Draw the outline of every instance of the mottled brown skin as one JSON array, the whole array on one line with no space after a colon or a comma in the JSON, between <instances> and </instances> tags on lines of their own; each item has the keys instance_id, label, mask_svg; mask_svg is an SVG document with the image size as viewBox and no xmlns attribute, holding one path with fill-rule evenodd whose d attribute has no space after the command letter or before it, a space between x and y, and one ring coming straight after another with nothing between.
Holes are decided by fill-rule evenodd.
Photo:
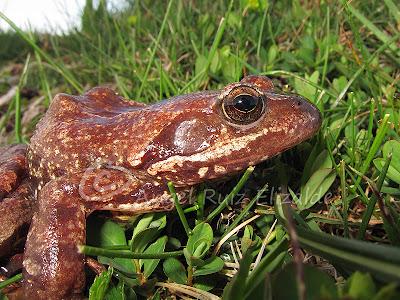
<instances>
[{"instance_id":1,"label":"mottled brown skin","mask_svg":"<svg viewBox=\"0 0 400 300\"><path fill-rule=\"evenodd\" d=\"M26 245L23 275L24 297L34 299L50 299L73 298L79 296L84 285L84 256L77 252L77 245L85 244L85 219L93 210L113 210L140 213L173 209L173 202L168 195L166 183L171 180L176 186L181 201L187 200L186 194L191 187L207 180L224 177L269 158L311 137L320 128L320 113L313 105L297 95L286 95L275 92L271 80L262 76L248 76L238 83L231 84L219 91L209 91L180 96L149 106L126 100L106 88L96 88L81 96L57 95L45 116L38 125L27 154L30 174L37 187L38 211L34 216ZM228 113L232 107L225 104L232 100L235 104L234 111L239 107L244 121L235 119ZM243 95L253 100L237 107L237 96Z\"/></svg>"},{"instance_id":2,"label":"mottled brown skin","mask_svg":"<svg viewBox=\"0 0 400 300\"><path fill-rule=\"evenodd\" d=\"M26 159L26 145L12 145L0 148L0 236L0 257L9 255L18 244L20 236L24 234L24 230L29 226L33 213L34 201L30 182L27 177L28 175Z\"/></svg>"},{"instance_id":3,"label":"mottled brown skin","mask_svg":"<svg viewBox=\"0 0 400 300\"><path fill-rule=\"evenodd\" d=\"M33 214L35 201L33 195L32 186L29 179L24 179L22 183L17 187L15 191L6 196L0 203L0 216L1 220L0 229L0 257L8 255L12 253L14 248L19 245L21 240L26 233L32 218Z\"/></svg>"},{"instance_id":4,"label":"mottled brown skin","mask_svg":"<svg viewBox=\"0 0 400 300\"><path fill-rule=\"evenodd\" d=\"M7 195L14 191L20 182L27 174L26 151L26 145L18 144L4 147L0 147L0 179L1 177L0 186L0 201Z\"/></svg>"}]
</instances>

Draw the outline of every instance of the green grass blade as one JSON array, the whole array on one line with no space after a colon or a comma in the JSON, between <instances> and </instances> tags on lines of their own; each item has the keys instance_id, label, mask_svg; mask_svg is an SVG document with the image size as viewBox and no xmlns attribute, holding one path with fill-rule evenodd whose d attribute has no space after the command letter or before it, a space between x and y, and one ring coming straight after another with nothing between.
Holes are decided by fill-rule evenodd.
<instances>
[{"instance_id":1,"label":"green grass blade","mask_svg":"<svg viewBox=\"0 0 400 300\"><path fill-rule=\"evenodd\" d=\"M342 160L340 163L340 171L341 191L341 196L343 204L343 215L344 235L345 237L349 237L348 214L348 210L349 204L348 204L346 188L346 181L345 174L346 176L345 169L345 162Z\"/></svg>"},{"instance_id":2,"label":"green grass blade","mask_svg":"<svg viewBox=\"0 0 400 300\"><path fill-rule=\"evenodd\" d=\"M370 57L367 62L364 63L354 74L350 79L347 84L340 93L332 106L333 108L336 107L346 94L348 90L350 87L358 77L366 68L376 57L390 46L394 42L400 37L400 32L391 38L376 50Z\"/></svg>"},{"instance_id":3,"label":"green grass blade","mask_svg":"<svg viewBox=\"0 0 400 300\"><path fill-rule=\"evenodd\" d=\"M272 249L262 258L260 262L255 269L251 272L246 281L246 295L250 295L253 290L253 288L257 287L259 282L264 280L266 275L274 271L282 261L287 252L288 244L287 235L278 242L274 244Z\"/></svg>"},{"instance_id":4,"label":"green grass blade","mask_svg":"<svg viewBox=\"0 0 400 300\"><path fill-rule=\"evenodd\" d=\"M379 148L383 142L386 135L386 133L389 127L388 123L390 115L386 114L383 119L378 129L374 140L368 153L366 158L363 163L360 169L360 174L365 174L369 167L375 155L379 149ZM357 186L360 184L362 177L359 176L356 182L355 181L355 186Z\"/></svg>"},{"instance_id":5,"label":"green grass blade","mask_svg":"<svg viewBox=\"0 0 400 300\"><path fill-rule=\"evenodd\" d=\"M233 199L241 189L247 181L254 170L254 167L251 166L245 171L241 178L236 185L232 190L224 199L219 205L219 206L210 213L207 217L205 221L205 222L209 222L215 218L218 215L226 208L230 201L234 200Z\"/></svg>"},{"instance_id":6,"label":"green grass blade","mask_svg":"<svg viewBox=\"0 0 400 300\"><path fill-rule=\"evenodd\" d=\"M330 47L330 9L328 5L326 8L326 18L327 22L326 27L326 39L328 44L326 47L323 60L324 61L322 75L321 81L321 85L325 85L324 84L326 77L328 67L328 63Z\"/></svg>"},{"instance_id":7,"label":"green grass blade","mask_svg":"<svg viewBox=\"0 0 400 300\"><path fill-rule=\"evenodd\" d=\"M374 124L374 118L375 104L375 100L372 98L370 101L370 106L369 108L370 110L368 122L367 136L367 140L365 144L364 145L364 151L367 152L367 150L368 150L373 136L372 132Z\"/></svg>"},{"instance_id":8,"label":"green grass blade","mask_svg":"<svg viewBox=\"0 0 400 300\"><path fill-rule=\"evenodd\" d=\"M28 54L27 58L26 58L24 66L18 85L16 92L15 99L15 136L16 140L19 144L23 142L22 132L21 121L22 116L21 113L21 89L25 86L27 77L28 68L30 60L30 55Z\"/></svg>"},{"instance_id":9,"label":"green grass blade","mask_svg":"<svg viewBox=\"0 0 400 300\"><path fill-rule=\"evenodd\" d=\"M221 41L226 27L230 11L231 12L233 4L233 0L231 0L229 7L225 15L221 20L218 27L217 32L215 36L208 55L207 57L207 61L203 69L195 76L183 87L180 90L181 93L187 91L194 83L198 83L196 85L197 89L202 81L203 76L207 73L216 52Z\"/></svg>"},{"instance_id":10,"label":"green grass blade","mask_svg":"<svg viewBox=\"0 0 400 300\"><path fill-rule=\"evenodd\" d=\"M269 8L269 3L267 2L264 12L261 22L261 25L258 38L257 46L257 50L256 54L258 58L260 55L260 51L262 43L262 39L264 28L265 23L267 15Z\"/></svg>"},{"instance_id":11,"label":"green grass blade","mask_svg":"<svg viewBox=\"0 0 400 300\"><path fill-rule=\"evenodd\" d=\"M347 5L349 11L365 26L380 40L384 43L388 43L388 47L394 52L397 53L399 48L395 45L390 43L389 44L390 38L387 34L382 31L377 27L360 12L360 11L349 4L348 7Z\"/></svg>"},{"instance_id":12,"label":"green grass blade","mask_svg":"<svg viewBox=\"0 0 400 300\"><path fill-rule=\"evenodd\" d=\"M268 183L267 183L258 191L256 196L253 197L253 198L246 206L241 212L235 219L229 227L227 228L222 236L223 237L235 228L244 217L250 210L253 206L264 193L267 189L268 187Z\"/></svg>"},{"instance_id":13,"label":"green grass blade","mask_svg":"<svg viewBox=\"0 0 400 300\"><path fill-rule=\"evenodd\" d=\"M86 255L95 256L101 256L113 258L118 258L141 259L165 259L171 257L175 257L183 255L183 251L174 251L159 253L142 253L144 252L137 253L127 250L112 250L103 248L95 247L84 245L80 245L78 248L79 253L82 253Z\"/></svg>"},{"instance_id":14,"label":"green grass blade","mask_svg":"<svg viewBox=\"0 0 400 300\"><path fill-rule=\"evenodd\" d=\"M21 104L20 89L21 88L17 87L15 98L15 138L18 144L22 142L21 123Z\"/></svg>"},{"instance_id":15,"label":"green grass blade","mask_svg":"<svg viewBox=\"0 0 400 300\"><path fill-rule=\"evenodd\" d=\"M36 50L35 52L35 56L39 69L39 76L41 84L41 86L45 94L45 105L47 108L49 104L53 97L52 96L50 85L47 79L46 73L45 73L42 61L40 55Z\"/></svg>"},{"instance_id":16,"label":"green grass blade","mask_svg":"<svg viewBox=\"0 0 400 300\"><path fill-rule=\"evenodd\" d=\"M172 182L168 182L168 186L170 194L174 201L176 210L177 210L179 216L186 233L188 237L190 236L192 232L189 226L185 215L176 193L175 188Z\"/></svg>"},{"instance_id":17,"label":"green grass blade","mask_svg":"<svg viewBox=\"0 0 400 300\"><path fill-rule=\"evenodd\" d=\"M136 99L140 99L142 92L144 88L147 83L147 79L152 65L154 60L156 51L160 42L161 37L164 31L165 26L169 16L172 5L174 1L170 0L167 7L161 26L150 55L149 61L146 68L145 72L142 78L141 79L141 84L136 94Z\"/></svg>"},{"instance_id":18,"label":"green grass blade","mask_svg":"<svg viewBox=\"0 0 400 300\"><path fill-rule=\"evenodd\" d=\"M204 215L205 203L206 195L205 188L204 184L201 184L199 190L199 192L197 196L197 200L196 202L198 206L197 213L197 220L200 221L204 219Z\"/></svg>"},{"instance_id":19,"label":"green grass blade","mask_svg":"<svg viewBox=\"0 0 400 300\"><path fill-rule=\"evenodd\" d=\"M390 280L400 282L400 256L398 247L374 244L357 240L352 240L314 231L304 229L300 227L296 227L301 246L310 251L327 259L334 264L339 264L347 269L356 270L360 270L371 273L371 275L378 277L385 280Z\"/></svg>"},{"instance_id":20,"label":"green grass blade","mask_svg":"<svg viewBox=\"0 0 400 300\"><path fill-rule=\"evenodd\" d=\"M11 284L19 281L22 280L23 276L22 278L22 273L18 273L20 274L15 275L12 277L0 282L0 290L6 287Z\"/></svg>"},{"instance_id":21,"label":"green grass blade","mask_svg":"<svg viewBox=\"0 0 400 300\"><path fill-rule=\"evenodd\" d=\"M368 225L371 217L373 213L377 200L377 198L375 194L373 194L367 205L367 207L362 217L362 221L357 237L359 239L363 239ZM376 186L379 193L380 191L386 178L386 174L388 170L391 160L391 156L389 156L386 161L381 173L380 173Z\"/></svg>"},{"instance_id":22,"label":"green grass blade","mask_svg":"<svg viewBox=\"0 0 400 300\"><path fill-rule=\"evenodd\" d=\"M393 16L396 20L399 25L400 23L400 11L399 9L392 0L384 0L385 3L389 10L389 11Z\"/></svg>"}]
</instances>

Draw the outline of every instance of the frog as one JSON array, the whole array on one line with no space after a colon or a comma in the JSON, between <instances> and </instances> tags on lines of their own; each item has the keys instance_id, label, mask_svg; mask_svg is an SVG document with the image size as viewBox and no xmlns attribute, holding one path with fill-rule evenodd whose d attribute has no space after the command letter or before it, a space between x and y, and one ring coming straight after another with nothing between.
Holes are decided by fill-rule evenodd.
<instances>
[{"instance_id":1,"label":"frog","mask_svg":"<svg viewBox=\"0 0 400 300\"><path fill-rule=\"evenodd\" d=\"M85 285L85 256L77 249L86 242L86 218L95 211L112 211L139 214L174 210L174 201L168 190L169 181L175 186L178 202L185 204L192 188L204 182L229 177L275 156L313 137L321 126L322 118L318 108L302 96L280 92L275 87L271 79L261 75L248 75L238 82L231 83L218 90L203 91L180 95L152 104L145 104L124 98L108 87L93 88L80 96L61 94L56 95L44 116L38 123L25 154L26 162L25 168L31 185L35 207L24 249L22 291L25 298L36 299L53 299L80 298ZM13 185L15 191L18 180L14 178ZM14 164L10 169L18 170Z\"/></svg>"}]
</instances>

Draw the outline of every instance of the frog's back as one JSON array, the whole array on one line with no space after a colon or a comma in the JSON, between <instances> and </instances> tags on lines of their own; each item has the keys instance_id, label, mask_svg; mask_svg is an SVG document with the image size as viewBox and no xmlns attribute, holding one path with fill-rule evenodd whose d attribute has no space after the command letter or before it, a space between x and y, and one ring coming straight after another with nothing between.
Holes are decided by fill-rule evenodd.
<instances>
[{"instance_id":1,"label":"frog's back","mask_svg":"<svg viewBox=\"0 0 400 300\"><path fill-rule=\"evenodd\" d=\"M97 162L107 160L122 164L128 145L128 139L134 135L138 136L136 146L141 147L140 136L136 133L139 124L146 118L145 104L127 100L116 94L112 89L99 87L91 90L83 96L73 96L65 94L58 94L52 102L46 114L38 124L35 133L32 137L28 152L28 161L31 176L36 177L40 182L44 183L54 178L68 174L80 172Z\"/></svg>"}]
</instances>

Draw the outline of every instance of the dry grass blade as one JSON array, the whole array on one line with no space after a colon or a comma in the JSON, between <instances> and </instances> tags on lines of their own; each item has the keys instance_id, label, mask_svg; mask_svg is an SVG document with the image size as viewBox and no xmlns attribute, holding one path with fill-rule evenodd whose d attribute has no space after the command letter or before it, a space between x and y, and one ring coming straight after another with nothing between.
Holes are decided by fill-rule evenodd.
<instances>
[{"instance_id":1,"label":"dry grass blade","mask_svg":"<svg viewBox=\"0 0 400 300\"><path fill-rule=\"evenodd\" d=\"M219 297L213 294L190 286L174 283L167 283L159 282L154 285L161 287L166 288L172 292L175 293L179 294L183 294L202 300L216 300L220 299Z\"/></svg>"},{"instance_id":2,"label":"dry grass blade","mask_svg":"<svg viewBox=\"0 0 400 300\"><path fill-rule=\"evenodd\" d=\"M277 219L275 219L275 220L269 231L264 239L260 250L255 261L254 266L255 268L259 263L264 253L264 251L269 241L271 235L273 231L274 230L277 223Z\"/></svg>"},{"instance_id":3,"label":"dry grass blade","mask_svg":"<svg viewBox=\"0 0 400 300\"><path fill-rule=\"evenodd\" d=\"M0 97L0 107L10 102L15 95L16 95L17 87L18 86L12 86L8 91L8 92Z\"/></svg>"},{"instance_id":4,"label":"dry grass blade","mask_svg":"<svg viewBox=\"0 0 400 300\"><path fill-rule=\"evenodd\" d=\"M239 230L259 217L260 217L260 215L256 215L251 218L241 223L241 224L234 228L223 238L219 241L214 250L213 253L215 255L218 253L222 245L232 236L236 234Z\"/></svg>"}]
</instances>

